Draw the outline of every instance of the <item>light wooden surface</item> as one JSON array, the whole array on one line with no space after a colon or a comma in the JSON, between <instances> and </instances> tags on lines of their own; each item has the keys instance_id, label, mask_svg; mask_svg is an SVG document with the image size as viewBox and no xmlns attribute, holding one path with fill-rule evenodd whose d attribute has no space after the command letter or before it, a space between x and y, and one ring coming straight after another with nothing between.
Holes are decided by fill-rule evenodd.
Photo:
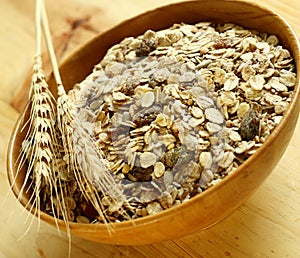
<instances>
[{"instance_id":1,"label":"light wooden surface","mask_svg":"<svg viewBox=\"0 0 300 258\"><path fill-rule=\"evenodd\" d=\"M298 123L295 134L284 156L277 167L256 194L233 214L225 220L210 229L179 239L158 244L131 247L106 245L87 241L76 237L72 238L72 257L177 257L300 257L300 175L299 171L300 161L300 124ZM34 11L34 0L0 0L0 31L1 35L0 46L0 61L1 65L0 74L0 141L0 257L67 257L67 241L65 236L58 236L57 231L51 226L41 223L39 230L37 220L33 219L33 225L29 231L23 238L16 242L27 229L28 224L24 223L27 217L27 213L22 213L22 208L10 192L7 180L5 164L7 146L10 134L18 114L14 107L20 106L20 89L31 67L35 47L33 19ZM92 0L67 0L63 1L47 1L50 22L58 55L62 60L81 44L87 41L97 33L105 30L125 19L142 12L167 3L176 2L169 0L153 0L149 1L131 0L124 1ZM261 4L281 14L300 36L300 25L299 14L300 4L299 0L255 0Z\"/></svg>"}]
</instances>

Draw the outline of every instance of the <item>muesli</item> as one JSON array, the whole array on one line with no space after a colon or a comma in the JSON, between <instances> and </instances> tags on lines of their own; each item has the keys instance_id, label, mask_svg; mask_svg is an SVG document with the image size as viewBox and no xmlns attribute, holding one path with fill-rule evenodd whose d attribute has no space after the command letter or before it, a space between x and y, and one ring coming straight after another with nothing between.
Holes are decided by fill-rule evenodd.
<instances>
[{"instance_id":1,"label":"muesli","mask_svg":"<svg viewBox=\"0 0 300 258\"><path fill-rule=\"evenodd\" d=\"M170 28L156 32L148 30L142 36L125 38L122 42L111 47L100 63L94 67L94 72L68 94L76 104L76 119L85 132L91 137L109 170L118 184L126 200L112 203L109 193L98 192L106 215L110 222L141 217L156 213L182 203L212 186L234 171L260 147L279 123L291 99L296 78L294 61L289 51L281 46L277 36L246 29L234 24L216 24L209 22L202 22L194 25L184 24L175 24ZM92 209L75 191L73 209L75 222L102 222ZM78 162L81 167L85 167L86 159L79 147ZM91 171L90 178L93 183L93 177L100 171Z\"/></svg>"}]
</instances>

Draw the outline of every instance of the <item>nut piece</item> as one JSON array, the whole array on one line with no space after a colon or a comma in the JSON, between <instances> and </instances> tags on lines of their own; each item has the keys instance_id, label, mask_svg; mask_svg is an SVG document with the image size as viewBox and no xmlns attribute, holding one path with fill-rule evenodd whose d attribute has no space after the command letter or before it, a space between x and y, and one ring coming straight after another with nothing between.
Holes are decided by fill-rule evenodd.
<instances>
[{"instance_id":1,"label":"nut piece","mask_svg":"<svg viewBox=\"0 0 300 258\"><path fill-rule=\"evenodd\" d=\"M159 178L163 176L165 172L165 167L163 163L161 162L156 162L154 165L154 169L153 173L156 178Z\"/></svg>"},{"instance_id":2,"label":"nut piece","mask_svg":"<svg viewBox=\"0 0 300 258\"><path fill-rule=\"evenodd\" d=\"M211 168L212 164L212 156L210 152L203 152L200 154L199 161L201 166L205 169L207 169Z\"/></svg>"},{"instance_id":3,"label":"nut piece","mask_svg":"<svg viewBox=\"0 0 300 258\"><path fill-rule=\"evenodd\" d=\"M127 174L130 170L130 166L127 164L125 164L122 169L122 173L125 174Z\"/></svg>"},{"instance_id":4,"label":"nut piece","mask_svg":"<svg viewBox=\"0 0 300 258\"><path fill-rule=\"evenodd\" d=\"M141 106L144 107L150 107L154 102L155 96L153 92L150 91L145 93L144 94L141 99Z\"/></svg>"}]
</instances>

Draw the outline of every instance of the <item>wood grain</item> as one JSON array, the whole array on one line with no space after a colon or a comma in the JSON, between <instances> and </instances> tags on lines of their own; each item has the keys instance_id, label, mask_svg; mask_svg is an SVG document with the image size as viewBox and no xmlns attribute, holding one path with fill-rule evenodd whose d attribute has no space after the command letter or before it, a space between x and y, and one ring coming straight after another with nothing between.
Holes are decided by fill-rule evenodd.
<instances>
[{"instance_id":1,"label":"wood grain","mask_svg":"<svg viewBox=\"0 0 300 258\"><path fill-rule=\"evenodd\" d=\"M285 154L279 164L253 197L229 217L209 230L197 233L175 240L156 244L133 247L108 245L96 243L74 237L72 241L73 257L174 257L299 257L300 251L299 243L300 239L300 176L299 172L300 160L300 126L298 122L294 136ZM5 161L7 144L12 129L18 114L10 105L18 87L22 85L25 78L31 68L34 49L33 6L33 0L0 0L0 31L1 35L0 46L1 81L0 86L0 221L0 257L66 257L67 241L65 236L58 237L56 229L42 222L38 233L36 220L26 236L16 243L16 241L25 231L28 225L24 224L27 214L22 212L21 206L10 193L6 175ZM56 44L60 46L64 33L70 32L70 27L66 26L66 13L74 19L83 19L86 15L92 14L88 24L95 22L97 31L103 31L125 19L154 7L176 1L149 1L129 0L125 2L120 0L112 1L105 0L99 1L68 0L58 5L58 1L48 1L49 16ZM300 25L299 14L300 2L296 0L263 0L253 1L280 13L292 26L300 36ZM95 35L93 31L78 27L73 34L67 49L62 56L61 60L75 50L78 46L87 41Z\"/></svg>"}]
</instances>

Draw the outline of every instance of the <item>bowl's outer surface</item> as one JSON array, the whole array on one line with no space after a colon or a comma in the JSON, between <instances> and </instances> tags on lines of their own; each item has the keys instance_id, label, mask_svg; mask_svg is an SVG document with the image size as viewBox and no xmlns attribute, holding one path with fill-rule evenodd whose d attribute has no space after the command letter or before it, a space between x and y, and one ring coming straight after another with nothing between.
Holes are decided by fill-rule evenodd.
<instances>
[{"instance_id":1,"label":"bowl's outer surface","mask_svg":"<svg viewBox=\"0 0 300 258\"><path fill-rule=\"evenodd\" d=\"M228 176L218 184L183 204L157 214L140 219L114 224L112 230L108 231L106 226L101 224L97 225L70 223L71 231L74 234L90 240L106 243L131 245L152 243L177 238L189 234L197 230L204 229L218 222L226 217L236 209L251 195L270 173L279 161L285 150L293 133L297 121L299 110L298 101L299 97L299 85L300 63L299 43L295 34L284 20L270 11L253 4L245 2L228 0L203 0L174 4L159 8L126 21L97 37L72 55L61 67L62 76L66 89L71 89L77 83L83 80L92 70L94 65L100 61L109 47L119 42L125 37L143 34L148 29L159 30L180 22L195 23L202 21L213 21L219 23L230 22L261 31L278 35L283 45L290 50L296 60L297 74L297 84L292 102L282 121L262 147L233 173ZM8 153L8 174L11 184L15 176L16 163L24 133L20 133L21 120L19 120L11 140ZM25 171L24 169L13 186L13 191L17 196L20 190ZM41 212L41 219L55 226L54 218ZM20 201L24 206L28 201L29 195L23 196ZM55 84L52 76L49 80L50 87L54 90ZM65 230L65 224L59 220L60 227Z\"/></svg>"}]
</instances>

